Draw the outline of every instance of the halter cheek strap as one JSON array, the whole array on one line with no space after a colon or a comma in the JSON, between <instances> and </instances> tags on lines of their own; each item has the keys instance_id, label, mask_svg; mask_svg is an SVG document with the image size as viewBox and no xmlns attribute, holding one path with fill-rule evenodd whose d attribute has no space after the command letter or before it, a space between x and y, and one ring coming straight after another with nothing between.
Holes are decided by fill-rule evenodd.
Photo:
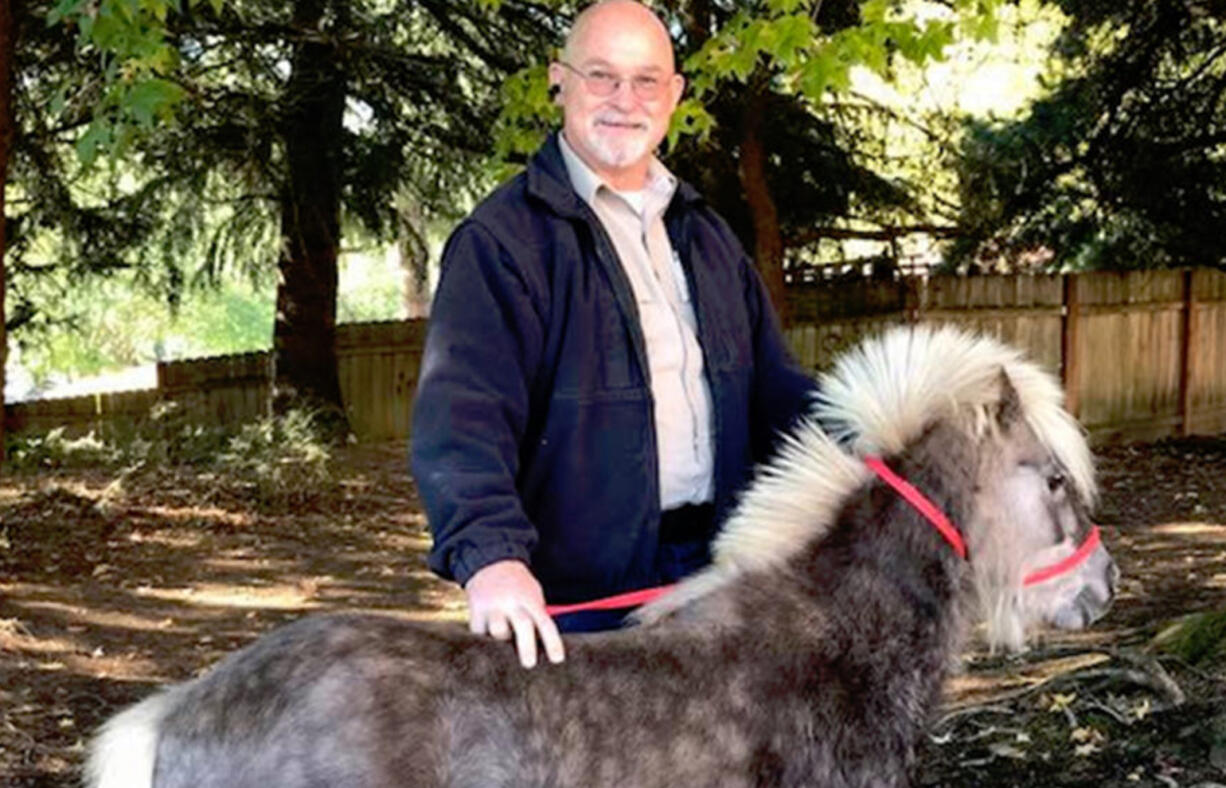
<instances>
[{"instance_id":1,"label":"halter cheek strap","mask_svg":"<svg viewBox=\"0 0 1226 788\"><path fill-rule=\"evenodd\" d=\"M884 481L894 489L935 527L949 543L957 555L964 560L967 558L967 550L963 539L958 531L939 508L911 484L888 468L880 457L870 455L864 459L866 465Z\"/></svg>"},{"instance_id":2,"label":"halter cheek strap","mask_svg":"<svg viewBox=\"0 0 1226 788\"><path fill-rule=\"evenodd\" d=\"M962 536L940 509L911 484L888 468L879 456L869 456L865 458L866 465L880 478L894 489L931 523L945 538L959 557L966 559L967 551ZM1101 540L1098 525L1092 525L1086 538L1076 551L1060 561L1029 573L1023 579L1023 587L1035 585L1071 571L1082 564L1099 545Z\"/></svg>"}]
</instances>

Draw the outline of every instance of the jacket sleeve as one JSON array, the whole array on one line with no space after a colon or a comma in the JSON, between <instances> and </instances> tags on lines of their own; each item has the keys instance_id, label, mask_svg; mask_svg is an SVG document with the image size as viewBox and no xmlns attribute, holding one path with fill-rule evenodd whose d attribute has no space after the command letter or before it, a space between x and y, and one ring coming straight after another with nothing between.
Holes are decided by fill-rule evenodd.
<instances>
[{"instance_id":1,"label":"jacket sleeve","mask_svg":"<svg viewBox=\"0 0 1226 788\"><path fill-rule=\"evenodd\" d=\"M520 269L488 231L470 220L456 229L444 249L441 277L432 308L414 405L411 435L411 465L435 541L427 560L434 572L463 584L479 569L497 560L516 559L527 562L537 540L536 530L525 514L516 486L520 447L528 419L529 381L539 359L543 328L528 285Z\"/></svg>"},{"instance_id":2,"label":"jacket sleeve","mask_svg":"<svg viewBox=\"0 0 1226 788\"><path fill-rule=\"evenodd\" d=\"M745 301L753 329L754 377L752 386L750 419L755 459L761 461L769 457L780 434L789 430L801 416L809 412L815 402L818 386L814 375L804 370L794 358L786 344L778 317L756 266L742 251L742 265Z\"/></svg>"}]
</instances>

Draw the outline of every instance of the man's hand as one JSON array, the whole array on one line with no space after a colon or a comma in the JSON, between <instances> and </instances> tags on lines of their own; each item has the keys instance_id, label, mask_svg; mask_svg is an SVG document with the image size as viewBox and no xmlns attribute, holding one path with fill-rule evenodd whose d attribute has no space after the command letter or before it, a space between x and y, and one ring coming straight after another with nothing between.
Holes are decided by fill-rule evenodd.
<instances>
[{"instance_id":1,"label":"man's hand","mask_svg":"<svg viewBox=\"0 0 1226 788\"><path fill-rule=\"evenodd\" d=\"M564 659L563 643L555 623L546 611L542 588L525 564L517 560L504 560L487 565L472 575L464 588L468 601L470 630L478 634L489 634L499 640L509 640L513 630L521 664L526 668L534 667L537 660L537 637L538 633L550 662L559 663Z\"/></svg>"}]
</instances>

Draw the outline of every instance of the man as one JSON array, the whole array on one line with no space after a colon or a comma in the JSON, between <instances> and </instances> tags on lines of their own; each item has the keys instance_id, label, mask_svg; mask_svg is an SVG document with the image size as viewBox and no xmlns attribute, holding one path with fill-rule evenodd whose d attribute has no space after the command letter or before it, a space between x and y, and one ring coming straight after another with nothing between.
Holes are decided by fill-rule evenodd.
<instances>
[{"instance_id":1,"label":"man","mask_svg":"<svg viewBox=\"0 0 1226 788\"><path fill-rule=\"evenodd\" d=\"M707 563L713 529L772 442L807 406L815 383L790 361L762 285L735 236L687 184L679 183L654 156L683 90L666 28L635 0L605 0L580 14L548 79L565 120L520 175L495 191L457 228L447 243L423 360L412 430L412 464L435 539L429 562L436 572L464 584L473 631L515 641L524 667L535 665L538 635L551 662L563 660L563 644L544 604L584 601L674 581ZM570 632L617 624L582 617L559 622Z\"/></svg>"}]
</instances>

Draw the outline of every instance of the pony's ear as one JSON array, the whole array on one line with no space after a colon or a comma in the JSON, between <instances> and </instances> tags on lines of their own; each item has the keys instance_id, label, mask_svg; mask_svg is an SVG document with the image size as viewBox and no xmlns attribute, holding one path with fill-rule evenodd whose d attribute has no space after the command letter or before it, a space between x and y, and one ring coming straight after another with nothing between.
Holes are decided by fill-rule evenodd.
<instances>
[{"instance_id":1,"label":"pony's ear","mask_svg":"<svg viewBox=\"0 0 1226 788\"><path fill-rule=\"evenodd\" d=\"M997 406L996 419L1001 430L1005 432L1023 419L1023 411L1020 396L1004 368L1002 366L999 371L999 380L1001 396Z\"/></svg>"}]
</instances>

